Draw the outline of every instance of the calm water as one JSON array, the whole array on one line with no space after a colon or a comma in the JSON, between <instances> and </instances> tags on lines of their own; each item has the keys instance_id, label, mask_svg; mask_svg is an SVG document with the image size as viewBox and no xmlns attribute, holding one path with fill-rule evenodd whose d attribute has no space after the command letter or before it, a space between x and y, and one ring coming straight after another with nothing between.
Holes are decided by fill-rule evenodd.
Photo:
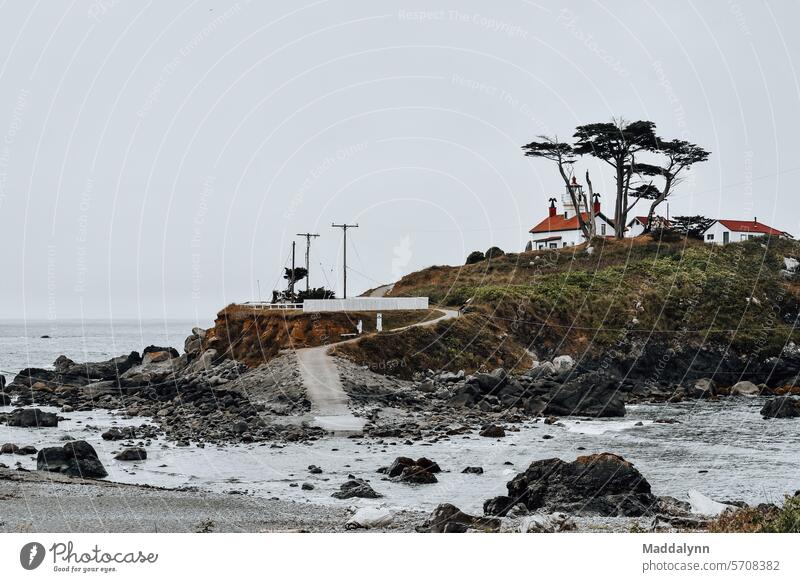
<instances>
[{"instance_id":1,"label":"calm water","mask_svg":"<svg viewBox=\"0 0 800 582\"><path fill-rule=\"evenodd\" d=\"M0 320L0 372L10 381L17 372L28 367L51 367L55 359L62 354L76 361L100 361L136 350L140 352L148 345L172 346L182 352L184 340L198 322L191 320L60 320L56 321L40 320L26 321ZM211 327L211 320L198 323L203 327ZM51 337L42 338L43 334Z\"/></svg>"}]
</instances>

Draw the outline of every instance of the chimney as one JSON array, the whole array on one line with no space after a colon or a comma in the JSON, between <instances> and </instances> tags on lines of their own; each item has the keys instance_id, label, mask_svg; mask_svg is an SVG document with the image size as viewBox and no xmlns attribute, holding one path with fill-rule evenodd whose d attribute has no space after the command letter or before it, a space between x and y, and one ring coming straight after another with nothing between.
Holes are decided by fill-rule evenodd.
<instances>
[{"instance_id":1,"label":"chimney","mask_svg":"<svg viewBox=\"0 0 800 582\"><path fill-rule=\"evenodd\" d=\"M597 215L600 213L601 208L599 199L600 195L599 194L595 194L594 196L594 200L593 204L594 208L594 214Z\"/></svg>"},{"instance_id":2,"label":"chimney","mask_svg":"<svg viewBox=\"0 0 800 582\"><path fill-rule=\"evenodd\" d=\"M555 198L551 198L550 201L549 213L549 217L553 217L556 215Z\"/></svg>"}]
</instances>

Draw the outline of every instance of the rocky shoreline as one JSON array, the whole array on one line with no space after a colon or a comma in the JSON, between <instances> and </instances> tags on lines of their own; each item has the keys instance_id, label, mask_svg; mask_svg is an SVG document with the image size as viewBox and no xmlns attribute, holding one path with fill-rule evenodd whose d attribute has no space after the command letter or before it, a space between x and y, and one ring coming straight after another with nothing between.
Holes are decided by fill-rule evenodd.
<instances>
[{"instance_id":1,"label":"rocky shoreline","mask_svg":"<svg viewBox=\"0 0 800 582\"><path fill-rule=\"evenodd\" d=\"M186 341L183 355L173 348L153 346L102 362L77 363L61 355L51 369L31 368L22 371L7 385L0 379L2 403L15 409L0 414L0 421L12 427L55 427L71 413L104 409L124 412L122 418L151 417L154 424L124 424L102 432L102 440L122 443L115 460L145 463L151 440L163 437L180 448L262 443L280 447L288 443L314 443L326 435L314 425L295 355L288 352L256 368L248 368L204 345L204 330L195 329ZM550 361L537 362L523 374L510 374L502 369L471 374L427 370L409 381L381 375L343 359L336 362L353 413L368 419L361 439L381 445L386 438L407 445L428 445L477 432L478 438L500 440L526 423L559 424L566 417L593 419L623 417L629 403L769 397L760 412L764 418L800 418L794 386L741 381L725 387L706 377L676 385L638 383L616 377L613 373L582 369L570 356L559 356ZM646 479L624 458L609 452L563 460L555 458L536 461L507 483L508 494L486 499L482 516L468 515L453 504L442 503L430 514L405 510L397 520L381 507L351 507L343 511L313 503L303 508L310 521L286 522L313 531L371 528L389 531L591 531L611 527L618 531L702 530L710 524L682 500L654 496ZM94 447L82 440L71 440L41 448L4 443L0 460L2 479L10 482L85 486L92 490L113 485L84 478L103 478L108 474ZM391 481L421 488L437 481L438 463L425 458L398 457L379 470ZM351 475L332 496L339 499L380 499L381 495L364 478ZM37 455L36 472L7 468L5 455ZM278 499L252 498L251 503L282 515L290 513ZM165 490L157 494L184 504L195 492ZM787 360L794 361L799 350L792 344L785 351ZM462 473L481 475L483 468L469 465ZM164 526L190 532L186 522ZM256 521L246 521L245 530L254 532ZM58 414L40 410L46 406L58 407ZM122 501L108 501L113 512Z\"/></svg>"}]
</instances>

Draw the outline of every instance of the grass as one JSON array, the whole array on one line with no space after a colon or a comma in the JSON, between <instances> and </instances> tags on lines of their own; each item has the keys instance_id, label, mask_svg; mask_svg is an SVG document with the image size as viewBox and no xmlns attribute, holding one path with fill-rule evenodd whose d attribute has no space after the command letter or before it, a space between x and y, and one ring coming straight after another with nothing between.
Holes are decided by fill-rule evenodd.
<instances>
[{"instance_id":1,"label":"grass","mask_svg":"<svg viewBox=\"0 0 800 582\"><path fill-rule=\"evenodd\" d=\"M800 533L800 495L786 497L783 507L767 506L750 507L739 509L729 509L709 524L709 532L716 533Z\"/></svg>"}]
</instances>

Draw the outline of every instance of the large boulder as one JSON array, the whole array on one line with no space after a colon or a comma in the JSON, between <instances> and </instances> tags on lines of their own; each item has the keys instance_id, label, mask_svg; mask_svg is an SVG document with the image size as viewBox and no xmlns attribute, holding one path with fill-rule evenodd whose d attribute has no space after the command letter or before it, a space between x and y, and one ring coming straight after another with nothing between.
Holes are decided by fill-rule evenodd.
<instances>
[{"instance_id":1,"label":"large boulder","mask_svg":"<svg viewBox=\"0 0 800 582\"><path fill-rule=\"evenodd\" d=\"M416 528L418 532L429 533L463 533L469 530L475 530L487 532L495 532L499 531L501 523L500 519L472 516L463 512L452 504L439 504L422 525Z\"/></svg>"},{"instance_id":2,"label":"large boulder","mask_svg":"<svg viewBox=\"0 0 800 582\"><path fill-rule=\"evenodd\" d=\"M0 392L0 406L9 406L11 403L11 397L6 394L2 392Z\"/></svg>"},{"instance_id":3,"label":"large boulder","mask_svg":"<svg viewBox=\"0 0 800 582\"><path fill-rule=\"evenodd\" d=\"M543 415L567 416L571 415L595 417L620 417L625 415L625 399L618 380L600 373L593 373L582 375L566 383L545 397L546 404Z\"/></svg>"},{"instance_id":4,"label":"large boulder","mask_svg":"<svg viewBox=\"0 0 800 582\"><path fill-rule=\"evenodd\" d=\"M8 426L21 427L56 427L58 424L58 418L56 413L44 412L37 408L27 409L16 409L7 415L7 422Z\"/></svg>"},{"instance_id":5,"label":"large boulder","mask_svg":"<svg viewBox=\"0 0 800 582\"><path fill-rule=\"evenodd\" d=\"M632 464L621 457L610 453L603 453L579 457L571 463L556 458L534 461L525 472L519 474L507 484L508 496L516 503L522 503L530 512L544 509L550 511L564 511L571 514L610 516L640 516L650 513L656 500L647 481Z\"/></svg>"},{"instance_id":6,"label":"large boulder","mask_svg":"<svg viewBox=\"0 0 800 582\"><path fill-rule=\"evenodd\" d=\"M749 381L741 381L732 386L730 392L731 396L739 396L752 397L760 395L761 389L757 385Z\"/></svg>"},{"instance_id":7,"label":"large boulder","mask_svg":"<svg viewBox=\"0 0 800 582\"><path fill-rule=\"evenodd\" d=\"M100 461L94 448L85 441L71 441L60 447L49 447L41 449L37 456L37 470L56 472L71 476L87 478L105 478L108 474Z\"/></svg>"},{"instance_id":8,"label":"large boulder","mask_svg":"<svg viewBox=\"0 0 800 582\"><path fill-rule=\"evenodd\" d=\"M147 457L147 453L145 449L140 447L130 447L132 448L127 448L118 453L114 458L121 461L144 461Z\"/></svg>"},{"instance_id":9,"label":"large boulder","mask_svg":"<svg viewBox=\"0 0 800 582\"><path fill-rule=\"evenodd\" d=\"M423 457L416 460L406 457L398 457L389 467L380 469L379 471L387 474L392 480L405 483L418 484L423 484L436 483L437 479L434 474L442 471L439 465L435 462Z\"/></svg>"},{"instance_id":10,"label":"large boulder","mask_svg":"<svg viewBox=\"0 0 800 582\"><path fill-rule=\"evenodd\" d=\"M334 492L331 496L338 499L347 499L355 497L362 498L379 498L383 496L378 493L363 479L352 478L340 486L340 491Z\"/></svg>"},{"instance_id":11,"label":"large boulder","mask_svg":"<svg viewBox=\"0 0 800 582\"><path fill-rule=\"evenodd\" d=\"M800 417L800 401L790 396L778 396L767 401L761 409L761 415L765 418L793 418Z\"/></svg>"}]
</instances>

